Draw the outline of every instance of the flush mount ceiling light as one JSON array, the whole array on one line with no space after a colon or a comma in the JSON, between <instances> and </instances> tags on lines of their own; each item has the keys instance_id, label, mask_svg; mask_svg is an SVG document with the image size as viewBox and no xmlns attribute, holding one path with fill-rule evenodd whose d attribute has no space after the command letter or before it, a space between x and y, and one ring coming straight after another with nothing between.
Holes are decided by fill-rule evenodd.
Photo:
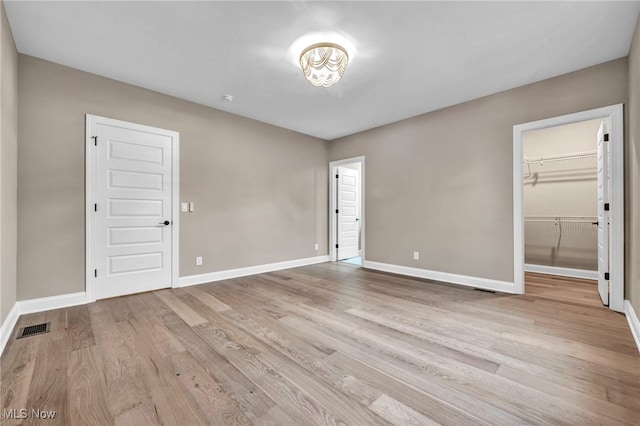
<instances>
[{"instance_id":1,"label":"flush mount ceiling light","mask_svg":"<svg viewBox=\"0 0 640 426\"><path fill-rule=\"evenodd\" d=\"M300 65L305 76L310 83L316 86L328 87L338 82L343 75L349 61L349 57L346 50L340 45L333 43L324 42L314 44L303 50L299 59Z\"/></svg>"}]
</instances>

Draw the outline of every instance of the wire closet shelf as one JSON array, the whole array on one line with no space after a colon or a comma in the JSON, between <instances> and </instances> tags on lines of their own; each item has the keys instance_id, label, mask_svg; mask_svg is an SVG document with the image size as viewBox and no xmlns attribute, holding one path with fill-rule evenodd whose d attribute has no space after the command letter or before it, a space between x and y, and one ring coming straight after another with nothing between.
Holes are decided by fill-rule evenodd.
<instances>
[{"instance_id":1,"label":"wire closet shelf","mask_svg":"<svg viewBox=\"0 0 640 426\"><path fill-rule=\"evenodd\" d=\"M554 247L558 250L563 247L565 248L578 247L597 247L598 218L594 216L536 216L534 217L525 217L525 237L526 245L542 247Z\"/></svg>"},{"instance_id":2,"label":"wire closet shelf","mask_svg":"<svg viewBox=\"0 0 640 426\"><path fill-rule=\"evenodd\" d=\"M527 222L537 222L542 223L549 222L557 224L562 223L574 223L579 224L584 223L593 225L597 225L598 218L594 216L528 216L523 219Z\"/></svg>"},{"instance_id":3,"label":"wire closet shelf","mask_svg":"<svg viewBox=\"0 0 640 426\"><path fill-rule=\"evenodd\" d=\"M565 154L531 158L525 156L523 160L524 177L532 177L535 173L554 172L559 172L575 170L586 170L591 169L595 171L597 167L597 151L585 151Z\"/></svg>"}]
</instances>

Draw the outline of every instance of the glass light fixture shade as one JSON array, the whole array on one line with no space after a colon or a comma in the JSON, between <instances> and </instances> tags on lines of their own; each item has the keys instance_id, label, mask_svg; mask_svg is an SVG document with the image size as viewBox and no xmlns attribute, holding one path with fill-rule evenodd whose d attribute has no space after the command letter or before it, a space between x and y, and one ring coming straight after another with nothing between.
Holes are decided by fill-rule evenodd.
<instances>
[{"instance_id":1,"label":"glass light fixture shade","mask_svg":"<svg viewBox=\"0 0 640 426\"><path fill-rule=\"evenodd\" d=\"M349 59L347 52L342 46L332 43L318 43L308 47L300 54L300 63L303 72L308 81L315 86L328 87L338 82L343 75L347 66Z\"/></svg>"}]
</instances>

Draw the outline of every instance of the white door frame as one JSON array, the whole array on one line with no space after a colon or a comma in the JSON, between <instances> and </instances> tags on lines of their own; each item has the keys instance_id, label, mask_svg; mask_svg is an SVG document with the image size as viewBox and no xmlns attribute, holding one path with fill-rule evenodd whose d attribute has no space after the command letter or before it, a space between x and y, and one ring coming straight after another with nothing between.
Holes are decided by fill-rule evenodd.
<instances>
[{"instance_id":1,"label":"white door frame","mask_svg":"<svg viewBox=\"0 0 640 426\"><path fill-rule=\"evenodd\" d=\"M360 184L360 218L362 258L362 264L364 264L365 258L365 231L366 227L365 210L365 156L360 156L341 160L329 162L329 186L330 190L329 195L329 252L331 261L337 261L336 239L337 235L337 220L335 212L337 207L336 203L337 193L337 181L336 177L338 166L342 166L355 163L360 163L361 167Z\"/></svg>"},{"instance_id":2,"label":"white door frame","mask_svg":"<svg viewBox=\"0 0 640 426\"><path fill-rule=\"evenodd\" d=\"M171 279L172 288L178 287L179 269L179 154L179 132L133 123L108 118L90 114L86 114L85 127L85 203L85 283L86 299L88 303L95 302L97 293L97 280L94 275L97 249L96 230L97 223L94 207L97 194L97 151L94 144L93 130L97 124L105 124L165 135L172 138L172 195L171 204L172 216Z\"/></svg>"},{"instance_id":3,"label":"white door frame","mask_svg":"<svg viewBox=\"0 0 640 426\"><path fill-rule=\"evenodd\" d=\"M613 310L620 312L624 312L624 155L623 104L617 104L609 106L550 118L513 126L513 182L514 214L513 218L514 226L514 282L517 293L524 294L524 216L523 141L525 132L596 119L608 119L610 124L610 142L611 168L610 174L612 191L610 195L611 215L611 244L610 249L611 257L610 272L611 270L609 307Z\"/></svg>"}]
</instances>

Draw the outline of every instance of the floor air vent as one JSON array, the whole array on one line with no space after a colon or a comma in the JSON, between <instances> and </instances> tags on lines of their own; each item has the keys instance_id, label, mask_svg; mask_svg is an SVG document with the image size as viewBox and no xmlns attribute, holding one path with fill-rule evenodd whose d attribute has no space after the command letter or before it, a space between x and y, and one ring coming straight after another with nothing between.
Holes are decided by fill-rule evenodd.
<instances>
[{"instance_id":1,"label":"floor air vent","mask_svg":"<svg viewBox=\"0 0 640 426\"><path fill-rule=\"evenodd\" d=\"M35 335L47 333L50 331L50 327L51 323L47 322L48 323L44 323L23 327L18 330L16 338L17 339L23 338Z\"/></svg>"}]
</instances>

